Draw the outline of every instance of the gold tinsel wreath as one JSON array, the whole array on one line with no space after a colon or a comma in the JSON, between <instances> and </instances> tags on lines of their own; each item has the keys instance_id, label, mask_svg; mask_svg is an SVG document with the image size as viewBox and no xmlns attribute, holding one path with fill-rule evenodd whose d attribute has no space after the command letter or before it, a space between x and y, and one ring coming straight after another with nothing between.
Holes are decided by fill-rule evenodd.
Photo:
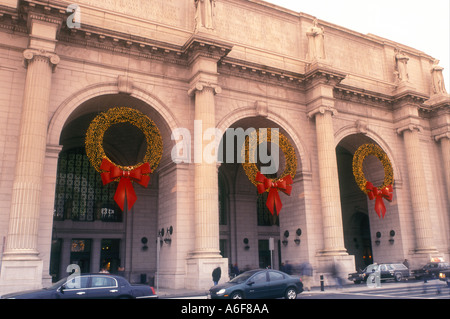
<instances>
[{"instance_id":1,"label":"gold tinsel wreath","mask_svg":"<svg viewBox=\"0 0 450 319\"><path fill-rule=\"evenodd\" d=\"M100 167L103 159L105 158L111 161L115 165L123 170L130 171L148 162L153 173L158 166L162 156L163 146L162 138L159 129L152 120L142 113L134 109L125 107L116 107L97 115L91 123L87 131L85 142L86 152L94 168L101 173ZM105 132L113 125L120 123L129 123L137 127L144 133L147 144L147 149L143 161L132 166L124 166L118 165L109 159L105 153L103 146L103 140Z\"/></svg>"},{"instance_id":2,"label":"gold tinsel wreath","mask_svg":"<svg viewBox=\"0 0 450 319\"><path fill-rule=\"evenodd\" d=\"M269 127L267 130L267 134L260 134L259 130L253 132L246 137L245 142L241 150L241 155L244 160L242 164L245 172L250 181L256 186L258 184L255 179L259 170L256 163L252 163L248 160L251 158L255 159L256 157L255 153L258 145L264 142L276 142L278 139L278 145L283 152L286 159L285 168L281 176L277 179L273 180L273 182L277 182L288 175L294 178L297 167L297 160L294 148L290 143L286 136L276 130L272 131Z\"/></svg>"},{"instance_id":3,"label":"gold tinsel wreath","mask_svg":"<svg viewBox=\"0 0 450 319\"><path fill-rule=\"evenodd\" d=\"M381 162L383 166L385 175L383 184L377 189L382 189L388 186L393 184L393 169L390 161L386 153L378 146L374 144L364 144L358 148L353 157L353 161L352 165L353 169L353 173L355 177L355 180L359 187L366 194L370 191L366 187L367 180L366 179L363 172L363 162L365 158L369 155L373 155L377 157Z\"/></svg>"}]
</instances>

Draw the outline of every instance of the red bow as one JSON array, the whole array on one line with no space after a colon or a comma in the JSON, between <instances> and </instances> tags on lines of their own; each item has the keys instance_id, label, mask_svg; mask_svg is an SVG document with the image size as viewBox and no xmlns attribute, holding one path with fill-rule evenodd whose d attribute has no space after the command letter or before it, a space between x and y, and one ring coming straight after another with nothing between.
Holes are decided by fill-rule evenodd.
<instances>
[{"instance_id":1,"label":"red bow","mask_svg":"<svg viewBox=\"0 0 450 319\"><path fill-rule=\"evenodd\" d=\"M292 189L292 185L293 181L291 176L289 175L280 180L276 182L272 180L267 178L262 174L258 172L255 180L261 184L257 184L258 193L260 194L264 193L268 188L269 190L268 199L267 197L266 205L273 216L274 212L274 205L278 216L282 208L282 205L280 197L278 193L278 189L282 191L288 195L290 195Z\"/></svg>"},{"instance_id":2,"label":"red bow","mask_svg":"<svg viewBox=\"0 0 450 319\"><path fill-rule=\"evenodd\" d=\"M131 209L137 199L136 194L132 185L132 179L144 187L147 187L150 180L150 176L151 170L149 163L145 163L133 170L129 171L123 170L111 163L108 159L104 158L100 167L100 169L104 171L101 174L103 185L105 185L112 182L118 178L120 179L114 198L116 202L123 211L124 207L125 198L127 199L128 209Z\"/></svg>"},{"instance_id":3,"label":"red bow","mask_svg":"<svg viewBox=\"0 0 450 319\"><path fill-rule=\"evenodd\" d=\"M375 210L378 215L380 218L384 218L386 210L386 208L384 204L383 199L384 198L389 201L392 201L393 195L393 189L392 185L389 185L380 190L376 187L375 188L371 182L367 182L366 185L366 189L369 190L368 196L371 201L375 198L376 198L375 206Z\"/></svg>"}]
</instances>

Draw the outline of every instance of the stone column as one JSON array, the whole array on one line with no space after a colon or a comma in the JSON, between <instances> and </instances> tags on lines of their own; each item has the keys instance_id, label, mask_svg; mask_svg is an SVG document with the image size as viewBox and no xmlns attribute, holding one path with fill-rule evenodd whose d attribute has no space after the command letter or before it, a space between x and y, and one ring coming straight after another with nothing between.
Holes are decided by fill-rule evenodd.
<instances>
[{"instance_id":1,"label":"stone column","mask_svg":"<svg viewBox=\"0 0 450 319\"><path fill-rule=\"evenodd\" d=\"M212 42L208 39L198 35L194 35L185 46L191 73L189 94L194 100L194 229L194 246L187 259L186 288L197 289L209 288L212 284L212 272L217 266L221 267L222 273L221 280L227 280L228 266L228 260L220 255L219 237L218 186L218 177L217 154L212 154L211 147L215 141L219 144L219 140L208 139L203 140L203 134L208 131L215 133L216 124L215 119L215 95L222 91L218 85L219 77L217 70L217 63L232 50L230 45L216 40ZM222 136L213 136L218 139Z\"/></svg>"},{"instance_id":2,"label":"stone column","mask_svg":"<svg viewBox=\"0 0 450 319\"><path fill-rule=\"evenodd\" d=\"M8 280L17 276L24 280L36 281L32 283L23 283L38 286L42 277L42 261L38 255L37 245L39 217L40 213L44 163L46 154L46 143L48 120L48 110L53 67L59 62L59 56L42 50L26 49L23 54L27 71L22 112L15 177L12 187L12 196L9 227L3 259L0 283L5 284Z\"/></svg>"},{"instance_id":3,"label":"stone column","mask_svg":"<svg viewBox=\"0 0 450 319\"><path fill-rule=\"evenodd\" d=\"M403 133L405 147L410 189L410 195L415 227L416 245L416 253L435 253L437 251L433 244L433 238L429 209L427 192L423 188L423 184L425 180L425 176L422 159L422 155L423 150L420 146L419 132L420 126L413 124L411 124L397 130L398 134Z\"/></svg>"},{"instance_id":4,"label":"stone column","mask_svg":"<svg viewBox=\"0 0 450 319\"><path fill-rule=\"evenodd\" d=\"M25 50L24 56L28 68L25 87L17 161L15 178L13 188L10 222L5 254L7 260L11 255L22 256L26 258L38 258L36 249L40 202L44 162L46 150L46 140L48 121L48 108L51 82L52 68L60 61L57 55L35 50Z\"/></svg>"},{"instance_id":5,"label":"stone column","mask_svg":"<svg viewBox=\"0 0 450 319\"><path fill-rule=\"evenodd\" d=\"M445 179L447 190L447 194L449 202L450 200L450 133L446 133L435 137L436 141L440 142L441 146L442 158L444 163Z\"/></svg>"},{"instance_id":6,"label":"stone column","mask_svg":"<svg viewBox=\"0 0 450 319\"><path fill-rule=\"evenodd\" d=\"M209 161L202 156L206 154L205 147L210 141L203 141L201 134L208 129L215 128L215 104L214 97L215 93L220 92L220 88L216 86L206 86L202 84L197 84L195 91L195 120L197 125L202 127L196 127L197 131L194 139L195 145L194 192L195 226L195 248L192 255L196 258L220 258L219 239L218 187L218 178L217 161Z\"/></svg>"},{"instance_id":7,"label":"stone column","mask_svg":"<svg viewBox=\"0 0 450 319\"><path fill-rule=\"evenodd\" d=\"M347 253L344 244L339 185L338 173L332 117L336 110L331 107L320 107L309 113L310 117L314 116L316 124L316 131L318 155L319 172L320 192L323 222L324 242L324 250L321 252L325 255L346 255Z\"/></svg>"}]
</instances>

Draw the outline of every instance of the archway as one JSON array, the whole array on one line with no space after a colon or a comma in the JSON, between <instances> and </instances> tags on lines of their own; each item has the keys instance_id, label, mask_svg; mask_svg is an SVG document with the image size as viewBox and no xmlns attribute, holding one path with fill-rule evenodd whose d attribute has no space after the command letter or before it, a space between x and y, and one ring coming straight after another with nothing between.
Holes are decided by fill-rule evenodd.
<instances>
[{"instance_id":1,"label":"archway","mask_svg":"<svg viewBox=\"0 0 450 319\"><path fill-rule=\"evenodd\" d=\"M353 155L360 146L367 143L378 144L366 135L357 133L349 135L343 138L336 147L336 152L338 167L342 213L344 233L344 240L345 246L349 254L355 256L356 269L362 269L373 262L382 261L384 252L378 254L373 244L374 242L373 236L385 221L380 220L374 211L373 204L365 193L361 191L355 181L352 167ZM384 178L384 170L382 164L375 156L370 155L364 160L363 169L366 179L370 181L375 185L381 185ZM390 208L391 212L396 210Z\"/></svg>"},{"instance_id":2,"label":"archway","mask_svg":"<svg viewBox=\"0 0 450 319\"><path fill-rule=\"evenodd\" d=\"M280 196L283 206L279 216L271 214L266 206L267 193L259 194L256 187L252 184L246 175L239 158L242 146L237 138L232 141L228 140L225 131L221 141L221 152L219 158L223 160L219 168L219 191L220 233L221 247L229 260L230 264L237 264L240 270L269 267L280 268L281 263L288 259L292 264L306 254L306 245L299 246L294 243L296 229L305 225L305 207L304 198L298 199L302 182L294 178L294 186L290 197L280 192ZM278 129L289 141L295 150L297 158L297 172L301 171L302 167L298 149L292 138L281 125L265 117L255 116L249 116L238 120L229 126L230 130L242 129L243 132L248 133L253 129L263 129L267 128ZM285 159L281 150L275 150L273 143L267 143L268 150L274 152L278 151L280 156L278 172L266 176L272 178L280 177L285 168ZM230 148L228 143L232 143L234 157L227 157ZM290 233L290 237L284 237L285 233Z\"/></svg>"},{"instance_id":3,"label":"archway","mask_svg":"<svg viewBox=\"0 0 450 319\"><path fill-rule=\"evenodd\" d=\"M158 229L159 171L152 172L147 189L134 184L138 200L130 211L125 207L123 212L113 200L117 183L102 185L100 175L90 164L84 147L86 131L91 122L98 114L111 108L125 106L139 110L153 120L159 129L165 144L161 163L169 161L172 142L170 138L171 131L161 114L145 102L127 94L105 94L88 99L75 108L65 120L58 143L63 147L59 156L56 187L50 271L54 280L66 275L66 266L74 263L80 265L81 270L95 272L103 268L113 273L120 272L133 282L146 281L156 271L156 246L146 244L150 238L156 238ZM137 127L128 123L112 125L105 133L103 144L104 149L109 158L119 165L133 165L141 161L147 147L144 135Z\"/></svg>"}]
</instances>

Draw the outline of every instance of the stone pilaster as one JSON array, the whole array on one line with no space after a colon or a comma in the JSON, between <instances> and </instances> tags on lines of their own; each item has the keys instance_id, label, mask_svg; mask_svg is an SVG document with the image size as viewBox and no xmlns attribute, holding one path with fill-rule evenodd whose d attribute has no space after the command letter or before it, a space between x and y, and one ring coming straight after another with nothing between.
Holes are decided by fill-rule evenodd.
<instances>
[{"instance_id":1,"label":"stone pilaster","mask_svg":"<svg viewBox=\"0 0 450 319\"><path fill-rule=\"evenodd\" d=\"M445 180L447 188L447 198L449 202L450 200L450 133L447 133L436 136L435 138L437 142L440 142L441 151L442 155L442 159L444 164Z\"/></svg>"},{"instance_id":2,"label":"stone pilaster","mask_svg":"<svg viewBox=\"0 0 450 319\"><path fill-rule=\"evenodd\" d=\"M193 257L198 258L215 258L220 257L219 242L219 231L218 196L218 183L217 160L211 161L202 156L206 154L205 147L210 141L203 141L202 135L194 137L195 141L195 145L194 192L195 226L195 248L193 252ZM216 86L206 86L202 84L197 84L195 91L195 122L202 126L197 128L199 134L211 128L215 128L215 106L214 97L215 93L221 90Z\"/></svg>"},{"instance_id":3,"label":"stone pilaster","mask_svg":"<svg viewBox=\"0 0 450 319\"><path fill-rule=\"evenodd\" d=\"M42 183L43 168L46 149L46 137L48 121L48 107L50 91L52 68L60 61L57 55L35 50L25 50L24 56L28 68L25 87L19 144L16 168L16 174L13 189L10 224L5 253L5 259L11 258L11 255L31 257L37 258L38 253L36 249L40 202Z\"/></svg>"},{"instance_id":4,"label":"stone pilaster","mask_svg":"<svg viewBox=\"0 0 450 319\"><path fill-rule=\"evenodd\" d=\"M419 137L420 126L413 124L397 129L398 134L403 134L405 146L407 165L409 180L411 203L413 214L415 228L416 244L416 253L435 253L437 251L433 244L433 237L429 210L428 197L422 186L425 180L425 176L422 157L422 150Z\"/></svg>"},{"instance_id":5,"label":"stone pilaster","mask_svg":"<svg viewBox=\"0 0 450 319\"><path fill-rule=\"evenodd\" d=\"M328 66L318 63L314 63L311 67L306 76L306 91L308 114L308 118L315 118L317 145L320 194L323 225L323 236L324 242L323 249L318 252L323 256L348 256L344 243L342 217L340 198L339 181L333 123L332 117L337 114L333 90L336 85L345 78L344 74L334 72L330 72Z\"/></svg>"},{"instance_id":6,"label":"stone pilaster","mask_svg":"<svg viewBox=\"0 0 450 319\"><path fill-rule=\"evenodd\" d=\"M325 255L338 255L347 254L344 244L339 185L338 170L336 157L332 116L336 113L336 109L329 107L321 107L309 113L310 118L315 116L318 157L320 192L323 222L324 242L324 248L321 253Z\"/></svg>"},{"instance_id":7,"label":"stone pilaster","mask_svg":"<svg viewBox=\"0 0 450 319\"><path fill-rule=\"evenodd\" d=\"M46 154L46 143L48 120L48 110L52 72L54 67L59 61L59 56L44 51L27 49L23 53L27 70L18 149L15 178L13 185L9 229L6 241L6 247L3 257L2 269L0 283L7 281L7 277L22 267L26 268L24 276L37 281L42 277L42 265L37 248L38 228L40 212L44 162ZM20 266L20 262L26 262L26 266ZM33 261L38 263L33 266ZM39 285L35 282L34 286Z\"/></svg>"},{"instance_id":8,"label":"stone pilaster","mask_svg":"<svg viewBox=\"0 0 450 319\"><path fill-rule=\"evenodd\" d=\"M59 62L59 57L54 53L56 44L56 35L61 25L61 19L27 10L28 26L30 32L29 47L23 52L24 62L27 72L24 89L20 131L14 182L13 181L9 226L1 268L0 281L0 291L32 289L41 287L43 278L43 262L39 255L38 242L39 223L44 176L44 166L46 155L46 147L49 105L52 75L55 67Z\"/></svg>"},{"instance_id":9,"label":"stone pilaster","mask_svg":"<svg viewBox=\"0 0 450 319\"><path fill-rule=\"evenodd\" d=\"M211 275L214 268L220 266L222 270L222 279L226 279L228 270L228 260L220 255L219 238L218 183L217 154L211 154L210 149L206 149L213 140L203 140L203 134L208 130L215 130L216 125L215 112L215 95L221 92L218 82L217 63L223 57L232 49L227 43L212 42L203 36L195 35L186 43L185 50L188 55L191 72L189 95L194 98L194 183L194 217L195 245L187 261L187 271L186 288L199 289L208 288L213 284ZM216 140L222 136L215 136Z\"/></svg>"}]
</instances>

